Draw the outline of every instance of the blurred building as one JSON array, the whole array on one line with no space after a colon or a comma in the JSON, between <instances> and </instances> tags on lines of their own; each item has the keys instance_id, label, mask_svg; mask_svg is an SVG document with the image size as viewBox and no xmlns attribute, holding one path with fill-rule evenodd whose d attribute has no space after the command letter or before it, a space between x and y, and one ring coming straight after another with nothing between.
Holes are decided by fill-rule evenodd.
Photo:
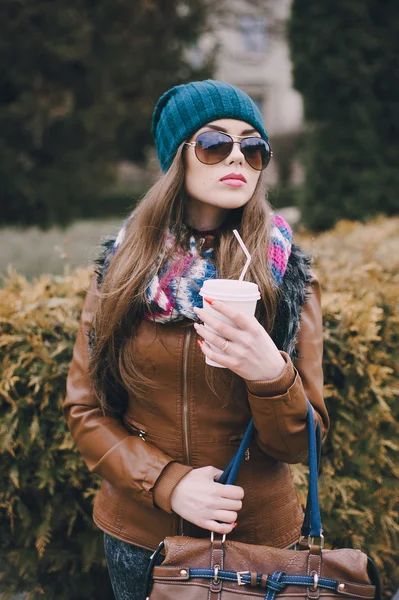
<instances>
[{"instance_id":1,"label":"blurred building","mask_svg":"<svg viewBox=\"0 0 399 600\"><path fill-rule=\"evenodd\" d=\"M214 20L212 26L213 31L204 36L193 53L192 59L201 61L201 55L207 52L212 43L217 42L216 69L214 77L238 86L249 94L261 110L273 147L273 140L279 147L279 159L290 161L290 183L300 183L303 177L302 170L295 157L295 139L302 128L303 118L303 108L301 95L293 89L289 48L286 37L286 27L290 14L291 0L230 0L228 4L230 11L221 10ZM279 178L277 161L272 161L268 170L269 183L274 184Z\"/></svg>"},{"instance_id":2,"label":"blurred building","mask_svg":"<svg viewBox=\"0 0 399 600\"><path fill-rule=\"evenodd\" d=\"M293 89L289 48L286 37L287 22L290 15L291 0L230 0L214 6L214 12L211 18L210 29L188 53L190 62L199 68L211 51L215 57L215 67L214 78L234 84L248 93L261 110L275 156L267 169L268 184L273 185L280 183L286 185L302 183L303 177L303 170L296 157L296 141L302 128L303 118L303 108L301 95ZM150 152L148 168L145 173L127 163L121 165L120 178L125 181L152 178L158 170L158 164L154 155Z\"/></svg>"}]
</instances>

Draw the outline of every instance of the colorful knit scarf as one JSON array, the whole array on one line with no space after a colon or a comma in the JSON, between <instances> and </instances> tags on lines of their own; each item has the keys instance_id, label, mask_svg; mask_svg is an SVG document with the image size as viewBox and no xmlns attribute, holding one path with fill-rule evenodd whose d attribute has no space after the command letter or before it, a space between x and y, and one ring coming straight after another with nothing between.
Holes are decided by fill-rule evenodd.
<instances>
[{"instance_id":1,"label":"colorful knit scarf","mask_svg":"<svg viewBox=\"0 0 399 600\"><path fill-rule=\"evenodd\" d=\"M176 237L172 227L167 233L165 247L165 253L175 248L170 257L162 266L157 274L152 277L147 288L146 294L151 310L144 316L148 319L163 323L174 322L189 319L195 321L200 320L194 311L194 307L202 307L202 298L199 293L203 283L206 279L218 278L218 274L213 261L214 255L214 248L209 248L201 252L201 241L194 235L190 235L188 250L176 246ZM286 221L280 216L273 213L271 237L268 252L268 261L276 287L281 284L291 252L292 240L292 230ZM123 240L127 221L125 221L114 243L113 253L115 253Z\"/></svg>"}]
</instances>

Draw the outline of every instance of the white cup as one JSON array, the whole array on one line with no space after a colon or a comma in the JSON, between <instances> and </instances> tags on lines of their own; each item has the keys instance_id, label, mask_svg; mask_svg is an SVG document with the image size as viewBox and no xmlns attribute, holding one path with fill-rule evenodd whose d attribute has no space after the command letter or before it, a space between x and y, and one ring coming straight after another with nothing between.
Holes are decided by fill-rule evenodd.
<instances>
[{"instance_id":1,"label":"white cup","mask_svg":"<svg viewBox=\"0 0 399 600\"><path fill-rule=\"evenodd\" d=\"M204 282L199 294L203 297L209 298L215 300L221 300L229 306L249 316L254 316L257 302L260 298L259 290L256 283L244 281L223 279L209 279ZM203 301L203 307L206 313L210 314L236 328L238 327L228 318L212 308L208 302ZM206 356L206 364L221 368L225 368L223 365L211 360ZM223 351L211 344L211 348L218 354L223 354ZM205 324L206 329L214 331L212 328Z\"/></svg>"}]
</instances>

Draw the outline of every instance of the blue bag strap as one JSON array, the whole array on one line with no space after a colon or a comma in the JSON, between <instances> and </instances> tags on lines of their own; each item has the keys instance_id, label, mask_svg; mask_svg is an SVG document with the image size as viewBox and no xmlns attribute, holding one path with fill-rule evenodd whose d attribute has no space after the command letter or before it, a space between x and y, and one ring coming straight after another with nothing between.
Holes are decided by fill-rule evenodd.
<instances>
[{"instance_id":1,"label":"blue bag strap","mask_svg":"<svg viewBox=\"0 0 399 600\"><path fill-rule=\"evenodd\" d=\"M307 398L307 405L308 409L307 416L308 443L309 455L309 483L307 501L301 535L315 537L322 537L322 526L319 506L318 489L318 474L321 450L321 431L319 422L315 430L314 426L313 409ZM217 482L224 484L233 485L237 479L238 473L246 452L253 439L255 427L253 417L248 425L238 449Z\"/></svg>"},{"instance_id":2,"label":"blue bag strap","mask_svg":"<svg viewBox=\"0 0 399 600\"><path fill-rule=\"evenodd\" d=\"M311 507L310 498L310 484L308 490L307 499L304 518L303 524L301 530L301 537L306 538L310 536L311 526L311 514L310 505ZM317 475L319 475L321 456L321 452L322 438L320 424L316 428L316 436L317 458Z\"/></svg>"},{"instance_id":3,"label":"blue bag strap","mask_svg":"<svg viewBox=\"0 0 399 600\"><path fill-rule=\"evenodd\" d=\"M308 409L307 418L308 439L309 461L309 484L308 493L309 499L308 503L310 516L310 529L309 536L321 539L323 530L322 527L319 503L318 482L318 455L320 452L317 447L318 441L321 449L321 437L320 424L318 421L316 428L320 431L317 435L314 424L313 409L307 398Z\"/></svg>"}]
</instances>

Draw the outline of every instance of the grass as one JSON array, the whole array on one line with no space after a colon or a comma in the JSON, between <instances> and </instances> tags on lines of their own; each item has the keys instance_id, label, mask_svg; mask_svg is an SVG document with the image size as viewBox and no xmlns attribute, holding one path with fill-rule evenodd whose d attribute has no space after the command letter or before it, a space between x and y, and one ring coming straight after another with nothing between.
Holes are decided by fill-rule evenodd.
<instances>
[{"instance_id":1,"label":"grass","mask_svg":"<svg viewBox=\"0 0 399 600\"><path fill-rule=\"evenodd\" d=\"M36 227L32 227L21 230L13 227L5 227L0 230L1 249L0 256L0 275L5 274L10 266L19 273L25 276L30 280L44 273L59 275L69 272L76 267L86 267L98 255L98 246L102 238L107 235L116 234L123 221L123 218L108 218L101 220L86 220L78 221L66 229L54 227L44 232ZM0 287L2 282L0 278Z\"/></svg>"}]
</instances>

